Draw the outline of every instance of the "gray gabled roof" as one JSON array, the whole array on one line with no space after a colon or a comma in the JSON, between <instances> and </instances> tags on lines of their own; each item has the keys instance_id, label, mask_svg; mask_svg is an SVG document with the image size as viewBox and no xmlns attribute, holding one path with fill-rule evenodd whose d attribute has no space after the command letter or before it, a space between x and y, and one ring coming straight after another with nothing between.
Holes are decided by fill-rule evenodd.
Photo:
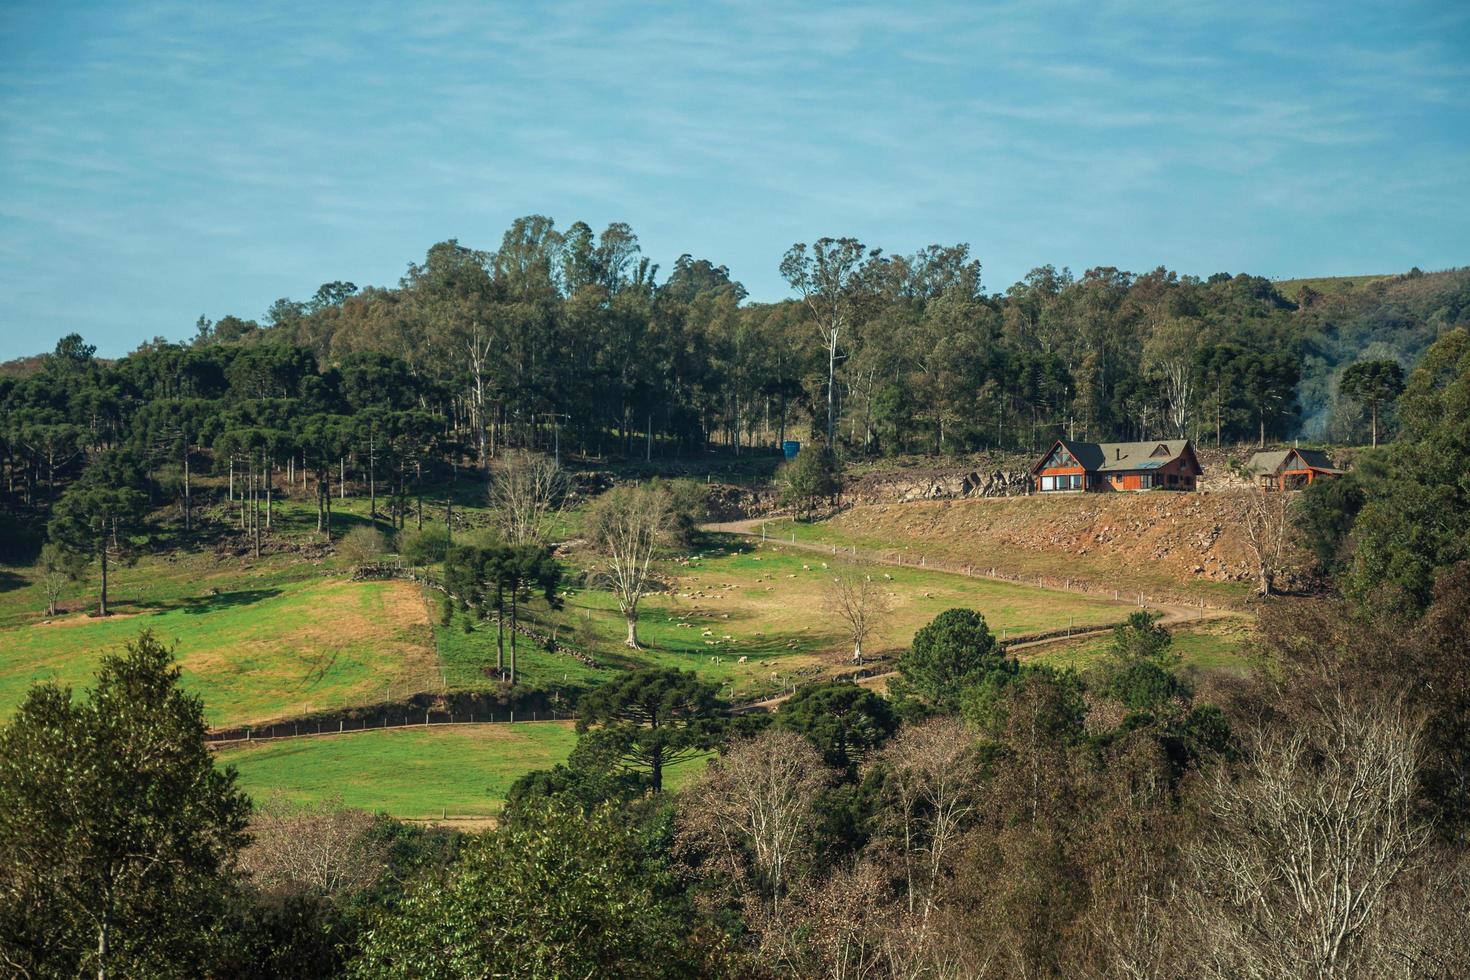
<instances>
[{"instance_id":1,"label":"gray gabled roof","mask_svg":"<svg viewBox=\"0 0 1470 980\"><path fill-rule=\"evenodd\" d=\"M1275 475L1281 472L1289 457L1295 454L1305 466L1312 469L1336 473L1342 473L1325 453L1319 450L1294 448L1282 450L1259 451L1254 454L1247 465L1247 470L1255 475Z\"/></svg>"},{"instance_id":2,"label":"gray gabled roof","mask_svg":"<svg viewBox=\"0 0 1470 980\"><path fill-rule=\"evenodd\" d=\"M1156 469L1180 457L1189 446L1188 440L1158 440L1142 442L1112 443L1079 442L1065 439L1059 441L1078 461L1085 470L1092 472L1128 471L1132 472ZM1041 466L1052 453L1050 448L1037 466Z\"/></svg>"}]
</instances>

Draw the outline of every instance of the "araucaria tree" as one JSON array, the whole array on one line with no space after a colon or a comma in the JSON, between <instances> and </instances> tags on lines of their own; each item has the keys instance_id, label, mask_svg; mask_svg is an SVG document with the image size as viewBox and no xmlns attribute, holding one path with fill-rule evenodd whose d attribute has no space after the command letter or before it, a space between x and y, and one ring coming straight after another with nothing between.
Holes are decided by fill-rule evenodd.
<instances>
[{"instance_id":1,"label":"araucaria tree","mask_svg":"<svg viewBox=\"0 0 1470 980\"><path fill-rule=\"evenodd\" d=\"M1371 432L1372 446L1376 448L1378 444L1380 410L1393 404L1405 389L1405 375L1398 361L1386 360L1356 362L1345 370L1339 382L1339 392L1369 409L1371 420Z\"/></svg>"},{"instance_id":2,"label":"araucaria tree","mask_svg":"<svg viewBox=\"0 0 1470 980\"><path fill-rule=\"evenodd\" d=\"M463 610L474 612L482 619L495 615L497 631L497 676L513 685L517 679L517 639L520 605L539 595L553 610L561 605L557 592L561 577L561 568L547 547L531 544L519 546L453 546L448 549L445 560L444 588ZM505 637L507 615L509 619L510 656L507 670Z\"/></svg>"},{"instance_id":3,"label":"araucaria tree","mask_svg":"<svg viewBox=\"0 0 1470 980\"><path fill-rule=\"evenodd\" d=\"M596 576L614 592L627 627L626 647L638 650L637 621L638 605L653 584L652 569L654 558L669 541L675 523L670 493L658 486L636 487L616 487L596 499L590 507L584 526L590 545L602 561Z\"/></svg>"},{"instance_id":4,"label":"araucaria tree","mask_svg":"<svg viewBox=\"0 0 1470 980\"><path fill-rule=\"evenodd\" d=\"M200 699L182 692L172 653L146 631L120 655L104 656L93 690L78 704L67 689L48 683L33 687L9 724L0 730L0 964L13 976L178 977L208 975L236 856L242 842L250 802L235 786L233 770L219 771L203 738L207 729Z\"/></svg>"},{"instance_id":5,"label":"araucaria tree","mask_svg":"<svg viewBox=\"0 0 1470 980\"><path fill-rule=\"evenodd\" d=\"M837 569L824 590L825 603L829 612L841 622L853 646L852 661L861 665L864 655L864 644L878 628L889 607L888 597L883 588L867 571L855 566L844 566Z\"/></svg>"},{"instance_id":6,"label":"araucaria tree","mask_svg":"<svg viewBox=\"0 0 1470 980\"><path fill-rule=\"evenodd\" d=\"M647 774L652 791L661 792L665 768L710 750L718 743L725 729L724 706L716 696L717 685L700 680L695 673L669 669L644 669L632 671L595 689L581 700L577 730L601 742L607 754L616 758L625 770Z\"/></svg>"},{"instance_id":7,"label":"araucaria tree","mask_svg":"<svg viewBox=\"0 0 1470 980\"><path fill-rule=\"evenodd\" d=\"M49 528L52 540L72 553L96 559L100 565L98 615L108 616L109 560L116 561L125 556L129 537L143 519L146 502L145 494L135 488L142 482L142 476L132 458L115 449L101 454L57 503Z\"/></svg>"}]
</instances>

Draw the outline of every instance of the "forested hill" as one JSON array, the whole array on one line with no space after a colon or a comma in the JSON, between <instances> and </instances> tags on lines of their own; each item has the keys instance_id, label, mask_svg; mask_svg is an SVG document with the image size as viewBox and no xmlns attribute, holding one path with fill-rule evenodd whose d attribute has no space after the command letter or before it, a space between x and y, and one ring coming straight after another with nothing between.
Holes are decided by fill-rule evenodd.
<instances>
[{"instance_id":1,"label":"forested hill","mask_svg":"<svg viewBox=\"0 0 1470 980\"><path fill-rule=\"evenodd\" d=\"M1139 274L1103 267L1081 273L1042 266L1002 292L986 292L968 245L932 246L910 256L888 255L850 240L825 241L772 258L792 282L794 300L752 304L726 267L684 254L666 273L643 257L632 229L617 223L597 234L581 222L559 232L549 218L517 219L493 252L444 241L386 289L331 282L307 300L279 299L259 321L235 315L199 320L196 338L181 346L152 341L122 363L117 399L143 403L161 393L131 389L182 358L209 361L212 390L170 391L169 396L303 398L300 378L364 365L369 355L388 355L380 380L408 376L419 407L448 418L473 444L534 443L552 429L587 452L670 453L720 445L768 445L794 432L803 438L831 427L846 450L869 454L996 447L1031 449L1058 433L1096 439L1187 435L1200 439L1367 438L1364 406L1338 397L1337 378L1356 360L1391 360L1408 370L1437 335L1470 317L1470 269L1334 282L1332 290L1298 282L1293 300L1263 277L1219 274L1202 279L1157 269ZM280 351L283 382L229 395L236 353L259 348ZM11 363L10 376L42 373L43 358ZM268 374L258 350L240 376Z\"/></svg>"}]
</instances>

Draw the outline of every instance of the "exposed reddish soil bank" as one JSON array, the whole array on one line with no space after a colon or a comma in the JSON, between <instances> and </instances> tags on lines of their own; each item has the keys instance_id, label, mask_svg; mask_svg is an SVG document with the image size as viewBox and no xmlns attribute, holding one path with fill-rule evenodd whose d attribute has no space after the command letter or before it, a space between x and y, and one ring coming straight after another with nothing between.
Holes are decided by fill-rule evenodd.
<instances>
[{"instance_id":1,"label":"exposed reddish soil bank","mask_svg":"<svg viewBox=\"0 0 1470 980\"><path fill-rule=\"evenodd\" d=\"M892 553L906 562L924 557L931 564L971 566L981 574L994 568L1000 577L1043 580L1048 585L1079 586L1090 591L1144 592L1156 602L1208 600L1212 605L1237 605L1245 602L1253 576L1251 555L1240 526L1245 492L1179 493L1159 491L1142 493L1082 493L1024 497L921 501L847 508L800 536L822 543L852 544L877 554ZM759 521L751 521L749 530L759 533Z\"/></svg>"},{"instance_id":2,"label":"exposed reddish soil bank","mask_svg":"<svg viewBox=\"0 0 1470 980\"><path fill-rule=\"evenodd\" d=\"M1161 576L1173 581L1250 581L1252 573L1251 556L1238 526L1243 502L1240 493L1156 493L1072 494L1044 497L926 502L853 508L837 515L829 523L836 532L867 538L881 537L930 548L932 553L1003 566L1019 554L1057 560L1050 573L1081 577L1127 573L1148 567L1151 578Z\"/></svg>"}]
</instances>

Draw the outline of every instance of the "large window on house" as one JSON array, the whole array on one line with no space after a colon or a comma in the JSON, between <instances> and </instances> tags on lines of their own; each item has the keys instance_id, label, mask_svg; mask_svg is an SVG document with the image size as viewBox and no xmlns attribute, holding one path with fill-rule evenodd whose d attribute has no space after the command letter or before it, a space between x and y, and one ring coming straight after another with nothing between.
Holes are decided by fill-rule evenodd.
<instances>
[{"instance_id":1,"label":"large window on house","mask_svg":"<svg viewBox=\"0 0 1470 980\"><path fill-rule=\"evenodd\" d=\"M1076 460L1065 447L1058 447L1049 459L1046 465L1049 467L1060 467L1076 465Z\"/></svg>"}]
</instances>

